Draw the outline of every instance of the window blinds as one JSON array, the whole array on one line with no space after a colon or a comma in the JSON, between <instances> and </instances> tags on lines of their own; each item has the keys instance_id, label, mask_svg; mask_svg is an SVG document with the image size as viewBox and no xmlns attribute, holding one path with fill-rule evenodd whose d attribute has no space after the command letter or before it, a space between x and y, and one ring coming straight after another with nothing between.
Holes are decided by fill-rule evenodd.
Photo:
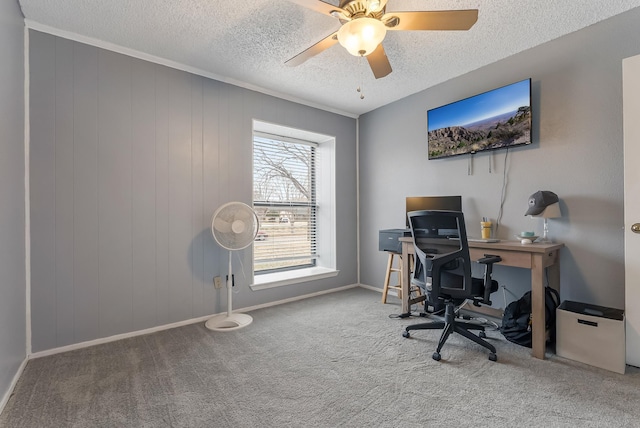
<instances>
[{"instance_id":1,"label":"window blinds","mask_svg":"<svg viewBox=\"0 0 640 428\"><path fill-rule=\"evenodd\" d=\"M254 248L254 270L255 274L313 266L317 257L316 239L318 206L316 200L316 186L315 179L317 156L316 150L317 144L290 138L279 137L255 132L253 150L253 205L261 221L261 226Z\"/></svg>"}]
</instances>

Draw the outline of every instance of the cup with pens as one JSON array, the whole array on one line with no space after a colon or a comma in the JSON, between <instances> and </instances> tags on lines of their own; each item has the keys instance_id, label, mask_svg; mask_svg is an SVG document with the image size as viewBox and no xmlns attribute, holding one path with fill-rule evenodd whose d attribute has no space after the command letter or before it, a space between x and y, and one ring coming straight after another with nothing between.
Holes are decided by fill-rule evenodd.
<instances>
[{"instance_id":1,"label":"cup with pens","mask_svg":"<svg viewBox=\"0 0 640 428\"><path fill-rule=\"evenodd\" d=\"M491 233L492 223L487 217L483 217L482 221L480 222L481 228L481 238L484 239L490 239L491 237Z\"/></svg>"}]
</instances>

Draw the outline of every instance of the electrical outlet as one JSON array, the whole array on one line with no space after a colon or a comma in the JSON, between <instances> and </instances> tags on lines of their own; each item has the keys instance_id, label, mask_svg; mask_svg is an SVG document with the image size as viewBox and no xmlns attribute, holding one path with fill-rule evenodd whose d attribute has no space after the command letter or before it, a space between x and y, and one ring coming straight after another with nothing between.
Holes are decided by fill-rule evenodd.
<instances>
[{"instance_id":1,"label":"electrical outlet","mask_svg":"<svg viewBox=\"0 0 640 428\"><path fill-rule=\"evenodd\" d=\"M213 278L214 288L218 289L222 288L221 277L217 276Z\"/></svg>"}]
</instances>

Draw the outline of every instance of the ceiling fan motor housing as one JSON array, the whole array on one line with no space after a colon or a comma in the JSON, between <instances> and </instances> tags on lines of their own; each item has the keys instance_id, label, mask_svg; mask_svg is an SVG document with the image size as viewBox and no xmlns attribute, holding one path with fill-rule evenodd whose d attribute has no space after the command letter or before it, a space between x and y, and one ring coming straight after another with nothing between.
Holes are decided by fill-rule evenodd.
<instances>
[{"instance_id":1,"label":"ceiling fan motor housing","mask_svg":"<svg viewBox=\"0 0 640 428\"><path fill-rule=\"evenodd\" d=\"M370 6L371 0L341 0L339 7L345 11L349 13L349 18L353 19L366 16L371 18L380 19L384 15L385 5L377 10L372 11ZM348 20L340 19L343 24ZM379 5L382 2L376 1Z\"/></svg>"}]
</instances>

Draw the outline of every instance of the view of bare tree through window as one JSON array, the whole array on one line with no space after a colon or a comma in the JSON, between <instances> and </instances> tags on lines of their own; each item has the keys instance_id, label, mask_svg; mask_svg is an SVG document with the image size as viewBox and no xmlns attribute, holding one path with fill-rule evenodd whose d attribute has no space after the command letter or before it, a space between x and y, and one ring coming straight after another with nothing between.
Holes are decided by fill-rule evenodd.
<instances>
[{"instance_id":1,"label":"view of bare tree through window","mask_svg":"<svg viewBox=\"0 0 640 428\"><path fill-rule=\"evenodd\" d=\"M253 205L261 223L254 247L254 272L258 274L279 270L301 268L315 265L316 251L316 219L317 209L315 193L315 175L316 152L314 143L298 143L255 135L253 153L254 162L253 169Z\"/></svg>"}]
</instances>

